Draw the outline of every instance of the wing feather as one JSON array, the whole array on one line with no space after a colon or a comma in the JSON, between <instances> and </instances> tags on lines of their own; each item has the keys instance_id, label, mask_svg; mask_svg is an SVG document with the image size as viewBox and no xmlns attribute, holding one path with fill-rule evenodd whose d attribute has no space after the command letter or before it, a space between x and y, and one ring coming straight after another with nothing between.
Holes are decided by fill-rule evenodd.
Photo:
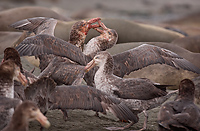
<instances>
[{"instance_id":1,"label":"wing feather","mask_svg":"<svg viewBox=\"0 0 200 131\"><path fill-rule=\"evenodd\" d=\"M57 23L57 20L53 19L54 18L40 17L33 17L35 18L30 18L19 21L10 25L13 28L20 30L24 30L33 32L37 35L38 34L45 34L52 35L53 37L54 33L54 30Z\"/></svg>"},{"instance_id":2,"label":"wing feather","mask_svg":"<svg viewBox=\"0 0 200 131\"><path fill-rule=\"evenodd\" d=\"M99 90L95 88L88 86L83 85L77 86L58 86L56 87L55 83L50 79L46 77L43 77L34 82L24 90L26 98L26 99L31 100L37 103L43 113L51 109L75 109L92 110L97 112L101 112L105 114L107 110L109 110L117 117L121 120L126 120L135 121L135 123L138 119L137 115L136 115L125 105L120 101L107 95Z\"/></svg>"},{"instance_id":3,"label":"wing feather","mask_svg":"<svg viewBox=\"0 0 200 131\"><path fill-rule=\"evenodd\" d=\"M66 57L82 65L84 65L91 60L91 57L84 55L80 49L73 45L63 40L56 37L44 34L40 34L42 35L38 35L26 38L26 39L19 44L16 48L20 55L21 56L36 56L44 54L52 54L61 56Z\"/></svg>"},{"instance_id":4,"label":"wing feather","mask_svg":"<svg viewBox=\"0 0 200 131\"><path fill-rule=\"evenodd\" d=\"M178 69L182 68L182 69L194 72L200 74L200 69L194 65L190 62L183 58L177 55L177 54L166 49L151 45L144 44L140 46L126 51L115 55L113 55L114 61L114 74L118 76L122 77L125 75L127 75L133 71L141 69L149 65L156 64L166 64L170 66L174 67Z\"/></svg>"},{"instance_id":5,"label":"wing feather","mask_svg":"<svg viewBox=\"0 0 200 131\"><path fill-rule=\"evenodd\" d=\"M113 114L121 120L126 120L137 121L137 116L125 105L120 102L120 101L108 96L100 91L94 88L89 86L82 85L80 86L60 86L55 88L55 91L53 91L50 98L50 102L53 103L52 109L56 109L60 108L65 109L76 109L91 110L104 113L107 111L105 110L110 110Z\"/></svg>"}]
</instances>

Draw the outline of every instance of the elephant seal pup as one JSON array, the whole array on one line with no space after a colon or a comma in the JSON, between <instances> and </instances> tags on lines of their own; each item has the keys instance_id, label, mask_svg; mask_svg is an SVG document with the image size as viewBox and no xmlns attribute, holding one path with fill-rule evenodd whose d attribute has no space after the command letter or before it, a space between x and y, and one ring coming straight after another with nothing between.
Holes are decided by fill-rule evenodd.
<instances>
[{"instance_id":1,"label":"elephant seal pup","mask_svg":"<svg viewBox=\"0 0 200 131\"><path fill-rule=\"evenodd\" d=\"M178 70L174 68L167 65L154 64L149 66L133 72L128 75L124 76L127 77L133 78L131 77L138 78L147 78L155 82L164 84L177 85L169 88L170 89L178 89L178 86L181 80L185 78L191 78L191 79L198 76L198 74L188 71L181 69ZM199 68L200 68L200 62L197 60L200 59L200 54L198 53L194 53L187 50L178 46L170 44L171 43L153 42L133 42L131 43L118 44L113 47L112 48L107 50L108 51L112 54L116 54L124 51L138 46L144 44L149 44L158 46L172 51L176 53L180 56L186 59L195 65Z\"/></svg>"},{"instance_id":2,"label":"elephant seal pup","mask_svg":"<svg viewBox=\"0 0 200 131\"><path fill-rule=\"evenodd\" d=\"M11 25L11 24L23 19L35 17L39 17L42 16L46 17L50 17L61 20L68 21L72 19L65 17L58 14L52 10L44 7L28 6L26 6L24 7L15 8L7 10L0 12L0 30L3 31L8 31L15 30L12 28L8 26Z\"/></svg>"},{"instance_id":3,"label":"elephant seal pup","mask_svg":"<svg viewBox=\"0 0 200 131\"><path fill-rule=\"evenodd\" d=\"M4 31L0 31L0 54L3 54L5 49L6 48L14 45L12 44L14 43L19 39L22 34L21 32L14 32Z\"/></svg>"},{"instance_id":4,"label":"elephant seal pup","mask_svg":"<svg viewBox=\"0 0 200 131\"><path fill-rule=\"evenodd\" d=\"M198 36L189 36L181 38L176 39L173 41L171 43L182 47L188 50L196 53L200 53L200 35L196 35Z\"/></svg>"},{"instance_id":5,"label":"elephant seal pup","mask_svg":"<svg viewBox=\"0 0 200 131\"><path fill-rule=\"evenodd\" d=\"M101 21L108 27L116 30L119 36L118 43L135 42L159 42L170 42L178 38L183 37L183 35L179 33L172 31L156 26L129 21L128 20L118 19L102 18ZM60 38L66 41L68 41L69 37L69 33L72 26L76 21L66 22L62 21L58 21L58 22L55 29L55 36ZM86 43L92 38L100 34L93 30L90 30L86 38Z\"/></svg>"}]
</instances>

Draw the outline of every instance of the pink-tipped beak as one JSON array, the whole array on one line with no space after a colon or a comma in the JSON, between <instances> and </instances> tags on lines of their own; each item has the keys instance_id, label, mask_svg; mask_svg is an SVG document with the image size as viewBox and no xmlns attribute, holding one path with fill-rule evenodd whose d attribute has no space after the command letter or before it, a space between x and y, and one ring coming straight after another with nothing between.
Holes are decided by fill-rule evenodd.
<instances>
[{"instance_id":1,"label":"pink-tipped beak","mask_svg":"<svg viewBox=\"0 0 200 131\"><path fill-rule=\"evenodd\" d=\"M100 21L98 21L99 25L104 29L102 30L108 30L108 28L104 25L105 24Z\"/></svg>"},{"instance_id":2,"label":"pink-tipped beak","mask_svg":"<svg viewBox=\"0 0 200 131\"><path fill-rule=\"evenodd\" d=\"M1 64L4 62L4 59L2 59Z\"/></svg>"},{"instance_id":3,"label":"pink-tipped beak","mask_svg":"<svg viewBox=\"0 0 200 131\"><path fill-rule=\"evenodd\" d=\"M89 25L90 30L92 28L97 28L101 26L99 24L95 24L93 25Z\"/></svg>"},{"instance_id":4,"label":"pink-tipped beak","mask_svg":"<svg viewBox=\"0 0 200 131\"><path fill-rule=\"evenodd\" d=\"M104 25L105 24L100 21L98 21L98 24L100 25L89 25L94 27L93 28L97 31L102 34L106 31L106 33L109 28L108 28ZM99 28L96 27L102 27L103 30L102 30Z\"/></svg>"},{"instance_id":5,"label":"pink-tipped beak","mask_svg":"<svg viewBox=\"0 0 200 131\"><path fill-rule=\"evenodd\" d=\"M96 65L94 60L91 60L85 67L84 69L86 73L87 72L91 69Z\"/></svg>"},{"instance_id":6,"label":"pink-tipped beak","mask_svg":"<svg viewBox=\"0 0 200 131\"><path fill-rule=\"evenodd\" d=\"M88 28L87 26L88 29L100 27L100 25L98 24L90 25L101 20L101 18L97 17L98 18L94 18L87 21L87 24Z\"/></svg>"},{"instance_id":7,"label":"pink-tipped beak","mask_svg":"<svg viewBox=\"0 0 200 131\"><path fill-rule=\"evenodd\" d=\"M25 86L29 83L28 82L25 76L20 72L18 76L17 77L22 84L24 86Z\"/></svg>"},{"instance_id":8,"label":"pink-tipped beak","mask_svg":"<svg viewBox=\"0 0 200 131\"><path fill-rule=\"evenodd\" d=\"M44 116L40 111L39 109L37 112L36 119L39 123L40 121L40 123L43 127L48 128L50 127L50 122L46 119L48 118Z\"/></svg>"}]
</instances>

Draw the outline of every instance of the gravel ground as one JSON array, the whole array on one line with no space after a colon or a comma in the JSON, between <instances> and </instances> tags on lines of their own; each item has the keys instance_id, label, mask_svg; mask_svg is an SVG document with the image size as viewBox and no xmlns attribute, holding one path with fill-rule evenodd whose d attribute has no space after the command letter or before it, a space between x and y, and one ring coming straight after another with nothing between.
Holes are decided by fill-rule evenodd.
<instances>
[{"instance_id":1,"label":"gravel ground","mask_svg":"<svg viewBox=\"0 0 200 131\"><path fill-rule=\"evenodd\" d=\"M200 12L200 0L170 0L166 1L162 0L125 0L88 0L43 0L44 1L38 0L0 0L0 11L11 8L29 5L40 6L44 6L50 8L59 13L67 17L71 17L74 19L80 19L90 17L100 17L115 18L119 18L137 21L154 24L162 24L162 22L167 21L178 19L184 16L188 15L192 13ZM105 130L104 127L111 126L122 126L128 124L120 122L114 117L110 114L107 116L101 115L100 118L93 115L95 114L93 111L69 110L69 119L65 122L62 118L62 113L57 110L47 112L47 117L51 123L51 127L47 131L61 131L65 130L76 131L83 130L87 131L92 130L97 131L101 131ZM157 118L157 114L159 110L159 107L152 110L148 111L149 116L148 125L147 124L148 130L153 131L157 130L157 126L156 122ZM140 121L127 130L141 129L143 125L144 118L143 114L139 114ZM30 131L38 131L40 127L39 123L34 121L30 125ZM25 60L22 60L23 67L30 70L34 67ZM39 74L39 70L37 68L35 74ZM168 102L173 99L172 97Z\"/></svg>"}]
</instances>

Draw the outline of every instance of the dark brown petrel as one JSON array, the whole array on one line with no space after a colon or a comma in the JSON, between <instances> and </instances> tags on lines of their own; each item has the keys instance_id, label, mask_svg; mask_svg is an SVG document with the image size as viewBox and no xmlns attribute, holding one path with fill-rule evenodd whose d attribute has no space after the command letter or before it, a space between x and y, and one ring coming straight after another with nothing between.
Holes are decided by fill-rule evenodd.
<instances>
[{"instance_id":1,"label":"dark brown petrel","mask_svg":"<svg viewBox=\"0 0 200 131\"><path fill-rule=\"evenodd\" d=\"M3 62L7 60L12 60L14 61L16 65L20 67L20 71L25 75L29 83L32 83L30 82L35 80L33 79L37 79L35 75L34 75L28 71L24 69L23 68L21 63L21 59L19 54L17 50L15 48L11 47L7 47L4 51L4 57L2 61Z\"/></svg>"},{"instance_id":2,"label":"dark brown petrel","mask_svg":"<svg viewBox=\"0 0 200 131\"><path fill-rule=\"evenodd\" d=\"M27 81L25 77L20 71L20 67L16 65L14 61L10 60L5 60L0 66L0 96L11 98L14 98L14 80L16 80L20 82L24 85L28 84L27 83ZM6 110L0 113L0 129L1 129L6 126L7 123L10 119L13 113L14 109L12 108L7 110Z\"/></svg>"},{"instance_id":3,"label":"dark brown petrel","mask_svg":"<svg viewBox=\"0 0 200 131\"><path fill-rule=\"evenodd\" d=\"M157 105L157 104L153 102L154 100L152 99L160 97L163 96L167 95L166 88L169 85L162 85L151 82L149 79L143 78L129 78L127 79L121 78L113 74L114 64L113 58L108 51L102 51L97 53L97 54L93 59L93 60L86 65L85 70L89 70L95 66L96 65L99 67L94 77L94 80L96 88L114 97L119 99L129 106L132 110L136 110L133 112L141 112L141 109L137 109L136 106L141 105L137 103L141 103L145 101L145 99L148 104L151 102ZM134 122L130 123L127 127L120 127L106 128L110 130L124 129L131 126ZM146 106L143 106L144 114L146 109L147 110ZM143 128L141 130L145 129L146 127L146 123ZM145 120L145 124L146 122L148 120ZM155 107L150 108L151 109ZM147 113L146 116L147 118Z\"/></svg>"},{"instance_id":4,"label":"dark brown petrel","mask_svg":"<svg viewBox=\"0 0 200 131\"><path fill-rule=\"evenodd\" d=\"M90 40L86 45L83 52L87 55L89 55L93 57L98 51L104 50L113 46L116 42L118 37L116 31L112 29L107 28L103 23L99 21L101 19L99 18L95 18L88 21L80 21L75 23L72 27L70 34L70 38L69 42L79 47L81 47L77 45L79 45L83 46L85 39L86 35L90 28L95 28L98 32L102 33L98 36ZM42 72L40 76L49 76L54 79L57 84L64 84L68 85L72 84L76 77L76 73L77 75L84 67L77 65L73 65L76 63L64 58L57 57L58 60L54 60L52 59L56 56L52 55L46 55L42 54L44 55L39 55L40 61L40 67L42 71L45 70L43 69L48 70L48 73L47 71ZM40 17L35 17L37 18L33 18L24 20L17 22L12 25L11 26L18 29L21 29L33 31L37 29L38 27L41 32L35 31L36 34L37 35L45 34L45 35L49 34L45 30L44 34L41 30L41 29L47 26L47 29L53 27L54 23L53 19L49 19ZM94 75L89 75L87 74L85 79L86 79L87 84L92 85L91 83L93 83L92 78L94 77L89 77ZM95 22L96 22L97 20L99 25L90 25ZM51 44L53 47L54 43L54 41L52 38ZM53 61L57 61L52 63L49 66L48 63L52 62ZM52 24L45 24L45 20L47 23L51 23L53 20ZM31 48L36 51L37 51L37 48ZM52 31L49 35L53 36L53 35ZM32 41L32 37L30 40L30 37L28 40ZM44 68L48 65L48 69ZM102 30L99 28L96 27L102 27Z\"/></svg>"},{"instance_id":5,"label":"dark brown petrel","mask_svg":"<svg viewBox=\"0 0 200 131\"><path fill-rule=\"evenodd\" d=\"M47 119L40 111L38 107L34 102L29 101L25 101L17 107L14 113L10 122L9 123L2 131L28 131L29 129L29 121L31 121L36 120L40 122L43 127L48 128L50 126L50 122Z\"/></svg>"},{"instance_id":6,"label":"dark brown petrel","mask_svg":"<svg viewBox=\"0 0 200 131\"><path fill-rule=\"evenodd\" d=\"M42 35L49 36L47 35L54 37L54 30L57 23L57 20L52 18L40 17L33 17L35 18L30 18L19 21L10 25L12 27L16 29L29 31L34 32L36 36L33 36L25 39L25 40L28 39L28 41L32 41L30 40L35 39L41 40L40 39L39 37L36 37ZM82 50L86 36L89 30L92 28L98 27L100 25L91 25L101 19L99 18L93 18L93 19L86 21L85 20L79 21L74 24L71 29L69 41L68 42L78 47ZM49 55L42 54L44 55L36 55L36 57L39 57L40 61L40 65L39 65L42 72L45 69L55 56L53 54ZM51 43L48 43L53 46L55 41L52 39ZM70 64L74 64L74 62L67 60L65 61L69 63ZM37 53L37 48L32 48L32 51L36 51ZM60 39L56 37L55 37L55 39Z\"/></svg>"},{"instance_id":7,"label":"dark brown petrel","mask_svg":"<svg viewBox=\"0 0 200 131\"><path fill-rule=\"evenodd\" d=\"M38 80L27 87L25 90L26 99L31 100L32 100L37 103L43 113L45 113L49 110L60 109L65 113L66 109L77 109L88 110L92 110L96 112L100 112L104 114L108 111L109 111L115 115L115 116L121 120L131 121L136 122L138 121L138 117L125 105L121 102L115 98L111 97L105 93L93 87L83 85L65 86L67 85L58 86L50 79L47 77L43 77ZM67 117L67 114L64 115Z\"/></svg>"},{"instance_id":8,"label":"dark brown petrel","mask_svg":"<svg viewBox=\"0 0 200 131\"><path fill-rule=\"evenodd\" d=\"M98 89L112 96L125 99L133 99L146 100L166 95L167 94L166 89L167 86L163 86L158 84L155 84L148 79L144 78L132 78L124 79L126 78L121 78L113 74L114 63L113 58L110 54L110 53L106 51L104 51L97 53L97 54L93 59L91 62L89 62L85 68L85 70L89 70L95 66L95 65L99 67L94 77L94 81L97 89Z\"/></svg>"},{"instance_id":9,"label":"dark brown petrel","mask_svg":"<svg viewBox=\"0 0 200 131\"><path fill-rule=\"evenodd\" d=\"M200 129L200 108L194 104L194 96L195 88L194 84L191 80L187 79L185 79L181 81L179 87L179 93L178 98L174 101L165 103L161 108L158 115L158 130L161 131L188 131L190 130L195 131L199 131Z\"/></svg>"},{"instance_id":10,"label":"dark brown petrel","mask_svg":"<svg viewBox=\"0 0 200 131\"><path fill-rule=\"evenodd\" d=\"M4 52L4 58L2 62L7 61L5 60L10 60L14 61L15 64L20 67L20 70L22 73L26 78L29 84L32 83L32 82L37 80L37 77L35 75L28 71L24 69L23 68L21 62L21 60L19 54L16 49L12 47L9 47L5 49ZM14 90L15 96L13 97L18 98L20 98L18 99L24 100L24 92L25 86L23 86L20 82L16 81L14 81Z\"/></svg>"}]
</instances>

